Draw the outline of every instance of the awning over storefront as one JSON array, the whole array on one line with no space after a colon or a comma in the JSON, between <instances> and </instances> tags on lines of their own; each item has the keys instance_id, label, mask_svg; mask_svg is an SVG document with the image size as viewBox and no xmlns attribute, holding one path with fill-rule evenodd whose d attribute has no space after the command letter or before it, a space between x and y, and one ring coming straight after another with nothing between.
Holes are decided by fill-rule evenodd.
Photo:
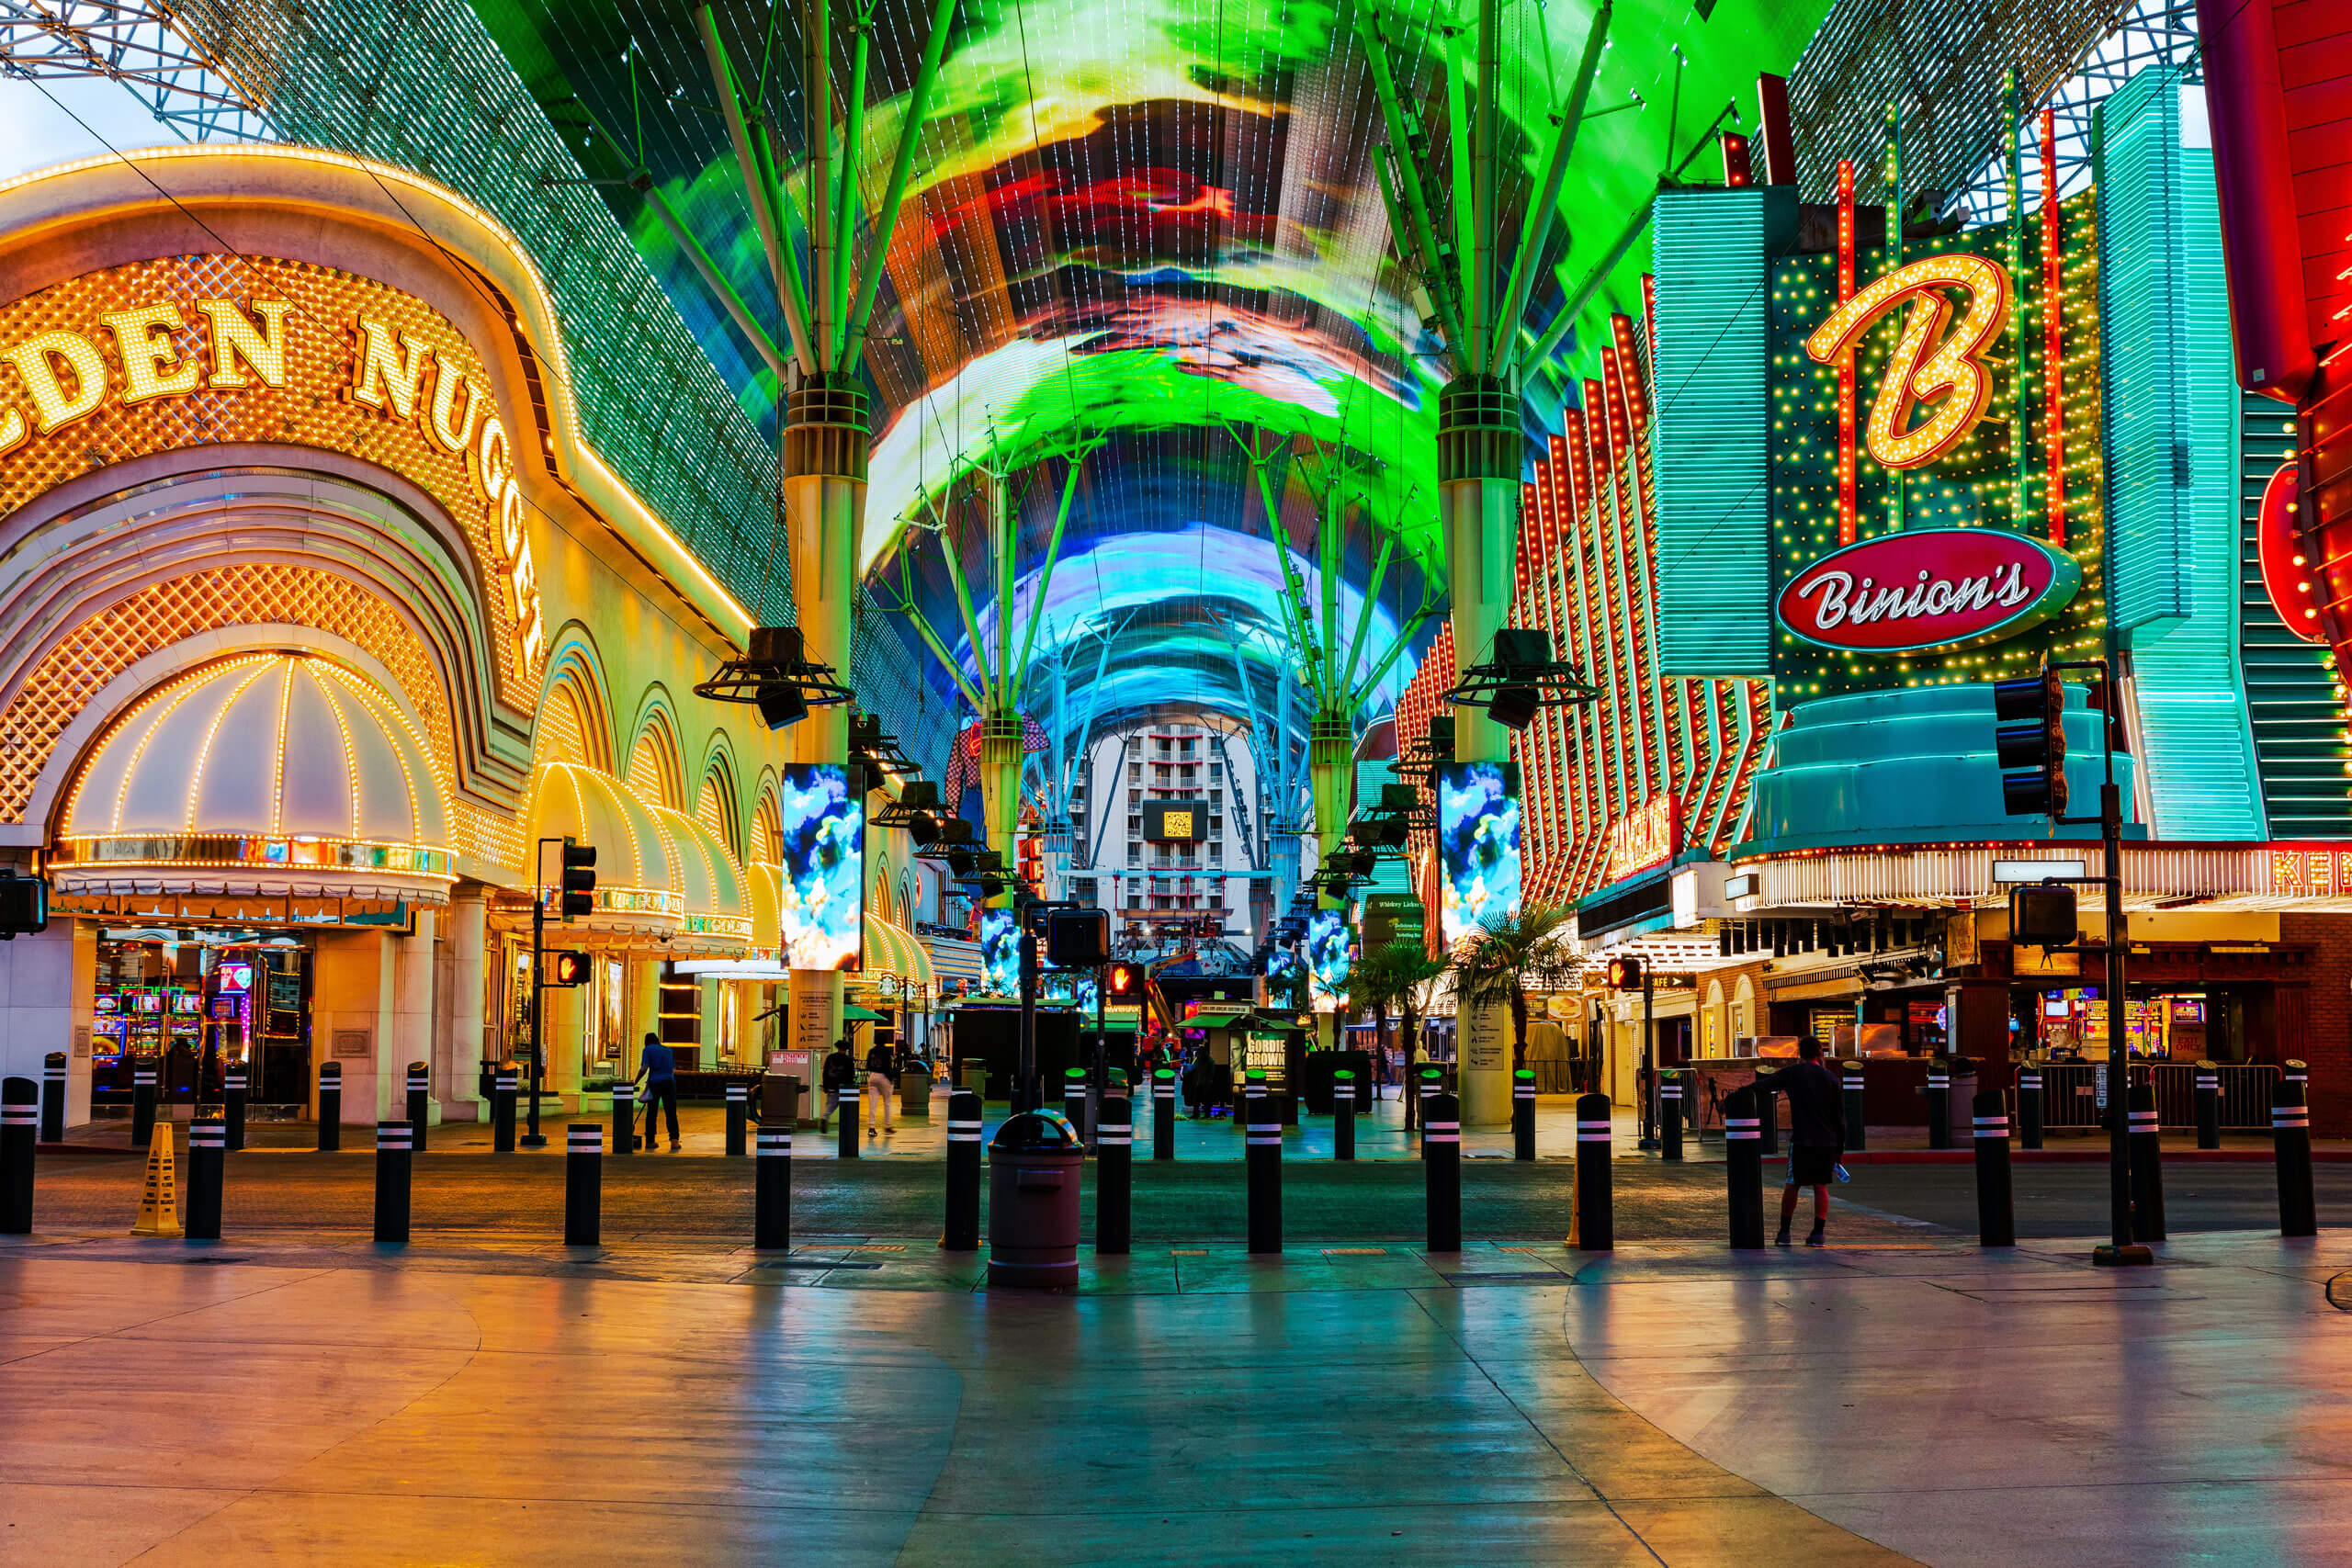
<instances>
[{"instance_id":1,"label":"awning over storefront","mask_svg":"<svg viewBox=\"0 0 2352 1568\"><path fill-rule=\"evenodd\" d=\"M1898 908L1986 906L2005 903L2009 885L2036 880L2035 862L2048 862L2052 875L2103 875L2103 853L2098 844L2066 841L1820 852L1734 861L1731 874L1756 878L1754 892L1733 902L1737 915L1854 905ZM2130 910L2166 909L2352 911L2352 846L2280 844L2197 846L2124 845L2122 851L2123 904Z\"/></svg>"},{"instance_id":2,"label":"awning over storefront","mask_svg":"<svg viewBox=\"0 0 2352 1568\"><path fill-rule=\"evenodd\" d=\"M452 883L449 827L441 784L400 707L365 678L325 658L270 651L226 660L159 688L116 722L88 751L50 858L60 908L113 912L129 908L208 919L195 907L300 908L310 919L446 902Z\"/></svg>"},{"instance_id":3,"label":"awning over storefront","mask_svg":"<svg viewBox=\"0 0 2352 1568\"><path fill-rule=\"evenodd\" d=\"M619 779L577 763L553 762L542 765L535 781L526 855L540 839L569 837L597 851L595 904L592 913L568 929L598 934L610 945L626 945L673 936L683 929L684 906L673 868L673 834Z\"/></svg>"},{"instance_id":4,"label":"awning over storefront","mask_svg":"<svg viewBox=\"0 0 2352 1568\"><path fill-rule=\"evenodd\" d=\"M936 976L943 978L967 980L977 984L984 978L981 946L977 942L933 936L922 938Z\"/></svg>"},{"instance_id":5,"label":"awning over storefront","mask_svg":"<svg viewBox=\"0 0 2352 1568\"><path fill-rule=\"evenodd\" d=\"M911 998L926 998L936 990L937 981L933 966L922 940L904 929L868 913L865 918L865 948L863 974L852 977Z\"/></svg>"},{"instance_id":6,"label":"awning over storefront","mask_svg":"<svg viewBox=\"0 0 2352 1568\"><path fill-rule=\"evenodd\" d=\"M682 931L673 943L673 951L684 954L733 955L746 951L753 930L745 895L744 874L722 840L702 822L673 810L656 806L649 808L666 833L664 848L681 903Z\"/></svg>"}]
</instances>

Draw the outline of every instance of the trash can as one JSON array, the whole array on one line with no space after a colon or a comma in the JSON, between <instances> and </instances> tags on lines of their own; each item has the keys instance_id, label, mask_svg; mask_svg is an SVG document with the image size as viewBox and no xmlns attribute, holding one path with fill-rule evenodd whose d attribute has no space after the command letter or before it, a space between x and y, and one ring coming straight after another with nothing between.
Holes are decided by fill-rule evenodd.
<instances>
[{"instance_id":1,"label":"trash can","mask_svg":"<svg viewBox=\"0 0 2352 1568\"><path fill-rule=\"evenodd\" d=\"M988 1072L984 1063L977 1060L967 1060L957 1064L956 1081L958 1087L975 1093L985 1102L987 1099Z\"/></svg>"},{"instance_id":2,"label":"trash can","mask_svg":"<svg viewBox=\"0 0 2352 1568\"><path fill-rule=\"evenodd\" d=\"M910 1066L902 1069L899 1081L900 1113L907 1116L929 1118L932 1076L927 1068Z\"/></svg>"},{"instance_id":3,"label":"trash can","mask_svg":"<svg viewBox=\"0 0 2352 1568\"><path fill-rule=\"evenodd\" d=\"M1073 1288L1077 1285L1083 1150L1075 1129L1059 1111L1022 1112L1005 1120L990 1143L989 1285L1039 1289Z\"/></svg>"}]
</instances>

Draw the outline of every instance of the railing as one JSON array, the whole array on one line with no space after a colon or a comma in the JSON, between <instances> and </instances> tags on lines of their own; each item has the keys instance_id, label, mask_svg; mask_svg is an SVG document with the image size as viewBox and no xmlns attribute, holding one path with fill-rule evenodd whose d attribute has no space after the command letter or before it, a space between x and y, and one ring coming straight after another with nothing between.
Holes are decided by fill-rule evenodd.
<instances>
[{"instance_id":1,"label":"railing","mask_svg":"<svg viewBox=\"0 0 2352 1568\"><path fill-rule=\"evenodd\" d=\"M2049 1063L2041 1066L2045 1126L2054 1129L2094 1129L2105 1125L2098 1108L2097 1083L2102 1063ZM2269 1128L2271 1095L2279 1073L2276 1066L2263 1064L2222 1064L2215 1070L2220 1082L2221 1125L2226 1129L2259 1131ZM2196 1126L2195 1068L2190 1063L2134 1064L2154 1089L2160 1126L2186 1130Z\"/></svg>"}]
</instances>

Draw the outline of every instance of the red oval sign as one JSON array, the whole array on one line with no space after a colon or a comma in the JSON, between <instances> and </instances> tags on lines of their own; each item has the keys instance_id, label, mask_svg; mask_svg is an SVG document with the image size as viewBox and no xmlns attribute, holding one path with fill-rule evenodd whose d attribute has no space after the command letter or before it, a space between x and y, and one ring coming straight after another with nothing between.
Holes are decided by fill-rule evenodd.
<instances>
[{"instance_id":1,"label":"red oval sign","mask_svg":"<svg viewBox=\"0 0 2352 1568\"><path fill-rule=\"evenodd\" d=\"M2259 504L2256 533L2258 561L2267 597L2287 628L2304 642L2325 644L2326 635L2319 621L2314 574L2308 569L2305 547L2295 526L2299 491L2299 468L2294 462L2280 465L2267 484Z\"/></svg>"},{"instance_id":2,"label":"red oval sign","mask_svg":"<svg viewBox=\"0 0 2352 1568\"><path fill-rule=\"evenodd\" d=\"M1970 646L2020 633L2046 620L2071 601L2082 582L2075 559L2023 535L1988 527L1899 532L1838 549L1798 572L1781 592L1775 611L1782 626L1817 645L1870 653L1925 652Z\"/></svg>"}]
</instances>

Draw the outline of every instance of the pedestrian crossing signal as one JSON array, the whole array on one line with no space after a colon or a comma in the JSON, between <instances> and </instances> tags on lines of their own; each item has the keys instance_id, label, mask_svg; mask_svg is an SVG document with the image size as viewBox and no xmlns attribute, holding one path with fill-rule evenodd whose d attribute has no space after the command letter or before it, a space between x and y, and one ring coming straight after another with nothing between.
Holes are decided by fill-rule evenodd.
<instances>
[{"instance_id":1,"label":"pedestrian crossing signal","mask_svg":"<svg viewBox=\"0 0 2352 1568\"><path fill-rule=\"evenodd\" d=\"M1644 973L1642 961L1639 957L1621 956L1611 960L1608 968L1608 980L1611 988L1620 991L1640 990L1644 984Z\"/></svg>"},{"instance_id":2,"label":"pedestrian crossing signal","mask_svg":"<svg viewBox=\"0 0 2352 1568\"><path fill-rule=\"evenodd\" d=\"M545 953L543 985L548 987L570 987L585 984L589 977L589 954L582 950L560 950Z\"/></svg>"},{"instance_id":3,"label":"pedestrian crossing signal","mask_svg":"<svg viewBox=\"0 0 2352 1568\"><path fill-rule=\"evenodd\" d=\"M1115 998L1124 998L1134 994L1138 987L1139 976L1136 964L1125 963L1114 963L1108 966L1108 984L1109 995Z\"/></svg>"}]
</instances>

